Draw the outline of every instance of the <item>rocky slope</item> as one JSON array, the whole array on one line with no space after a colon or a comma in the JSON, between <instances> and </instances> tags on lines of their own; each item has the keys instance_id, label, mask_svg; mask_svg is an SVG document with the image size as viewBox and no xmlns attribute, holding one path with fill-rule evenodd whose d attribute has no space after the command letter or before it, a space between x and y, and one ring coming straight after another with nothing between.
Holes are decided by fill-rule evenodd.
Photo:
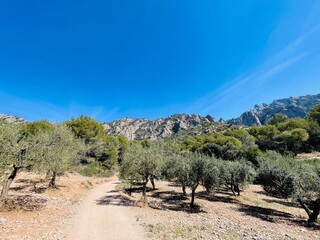
<instances>
[{"instance_id":1,"label":"rocky slope","mask_svg":"<svg viewBox=\"0 0 320 240\"><path fill-rule=\"evenodd\" d=\"M320 104L320 94L315 95L309 95L298 97L292 97L273 101L271 104L267 104L257 105L252 109L244 113L239 117L226 121L230 124L243 125L249 126L266 124L269 119L277 113L281 113L286 115L290 118L299 117L305 117L309 110L315 105Z\"/></svg>"},{"instance_id":2,"label":"rocky slope","mask_svg":"<svg viewBox=\"0 0 320 240\"><path fill-rule=\"evenodd\" d=\"M114 135L124 134L127 137L132 140L135 139L155 139L160 138L169 137L176 133L180 132L181 130L185 130L193 128L197 126L215 122L214 118L210 115L203 117L193 114L176 114L165 118L161 118L153 121L142 118L135 119L133 118L126 118L109 123L105 123L103 124L107 134Z\"/></svg>"},{"instance_id":3,"label":"rocky slope","mask_svg":"<svg viewBox=\"0 0 320 240\"><path fill-rule=\"evenodd\" d=\"M9 123L25 123L28 122L24 119L23 118L11 115L4 114L0 114L0 120L2 119L8 122Z\"/></svg>"}]
</instances>

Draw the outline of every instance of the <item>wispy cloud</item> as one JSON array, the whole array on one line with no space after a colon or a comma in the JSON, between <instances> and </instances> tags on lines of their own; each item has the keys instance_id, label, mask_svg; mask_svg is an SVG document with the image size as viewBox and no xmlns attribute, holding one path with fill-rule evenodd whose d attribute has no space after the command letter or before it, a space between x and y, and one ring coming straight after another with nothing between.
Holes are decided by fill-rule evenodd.
<instances>
[{"instance_id":1,"label":"wispy cloud","mask_svg":"<svg viewBox=\"0 0 320 240\"><path fill-rule=\"evenodd\" d=\"M306 50L304 47L304 43L311 39L319 29L320 25L317 25L304 32L304 34L300 35L294 39L284 47L265 59L260 65L249 72L230 81L218 89L214 90L188 107L188 112L199 112L203 114L213 113L214 110L219 108L232 100L244 98L251 94L250 92L257 90L257 88L263 88L268 81L292 66L308 56L308 55L317 50L316 47Z\"/></svg>"}]
</instances>

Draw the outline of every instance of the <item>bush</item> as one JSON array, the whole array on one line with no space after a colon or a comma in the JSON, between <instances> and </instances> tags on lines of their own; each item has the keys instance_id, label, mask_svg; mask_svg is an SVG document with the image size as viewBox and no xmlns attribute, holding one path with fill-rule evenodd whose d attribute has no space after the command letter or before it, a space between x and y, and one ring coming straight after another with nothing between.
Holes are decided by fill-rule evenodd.
<instances>
[{"instance_id":1,"label":"bush","mask_svg":"<svg viewBox=\"0 0 320 240\"><path fill-rule=\"evenodd\" d=\"M112 171L110 171L106 170L104 166L99 162L95 161L87 164L81 165L80 164L76 170L79 174L90 177L95 176L103 177L107 177L111 175L112 173Z\"/></svg>"},{"instance_id":2,"label":"bush","mask_svg":"<svg viewBox=\"0 0 320 240\"><path fill-rule=\"evenodd\" d=\"M287 171L281 168L268 163L269 164L263 164L258 173L258 175L256 181L263 186L263 187L266 192L275 196L286 198L290 197L293 193L294 189L294 177Z\"/></svg>"}]
</instances>

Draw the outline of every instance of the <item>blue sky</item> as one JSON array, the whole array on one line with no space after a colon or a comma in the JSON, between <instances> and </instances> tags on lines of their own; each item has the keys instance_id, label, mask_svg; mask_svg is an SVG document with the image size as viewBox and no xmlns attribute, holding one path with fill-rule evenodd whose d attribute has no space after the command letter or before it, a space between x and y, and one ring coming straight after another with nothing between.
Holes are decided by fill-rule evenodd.
<instances>
[{"instance_id":1,"label":"blue sky","mask_svg":"<svg viewBox=\"0 0 320 240\"><path fill-rule=\"evenodd\" d=\"M41 0L27 1L19 0L15 1L3 0L0 4L0 113L19 115L31 121L42 119L53 121L63 121L82 114L88 115L102 121L110 121L125 117L143 117L154 119L176 113L194 113L204 115L210 114L217 118L222 117L226 119L236 117L256 104L286 97L320 93L320 1L314 0L258 0L233 1L191 0L137 0L45 1Z\"/></svg>"}]
</instances>

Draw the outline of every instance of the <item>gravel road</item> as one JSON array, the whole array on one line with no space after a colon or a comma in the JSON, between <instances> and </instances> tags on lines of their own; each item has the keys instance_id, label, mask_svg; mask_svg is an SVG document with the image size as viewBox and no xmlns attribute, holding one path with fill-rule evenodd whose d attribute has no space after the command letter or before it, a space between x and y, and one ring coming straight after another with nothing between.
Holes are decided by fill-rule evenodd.
<instances>
[{"instance_id":1,"label":"gravel road","mask_svg":"<svg viewBox=\"0 0 320 240\"><path fill-rule=\"evenodd\" d=\"M79 211L71 222L71 226L67 234L65 239L70 240L112 240L114 239L119 240L123 239L130 240L141 240L146 239L143 228L139 223L130 208L115 189L119 181L109 182L97 186L92 190L89 193L83 200L79 208Z\"/></svg>"}]
</instances>

